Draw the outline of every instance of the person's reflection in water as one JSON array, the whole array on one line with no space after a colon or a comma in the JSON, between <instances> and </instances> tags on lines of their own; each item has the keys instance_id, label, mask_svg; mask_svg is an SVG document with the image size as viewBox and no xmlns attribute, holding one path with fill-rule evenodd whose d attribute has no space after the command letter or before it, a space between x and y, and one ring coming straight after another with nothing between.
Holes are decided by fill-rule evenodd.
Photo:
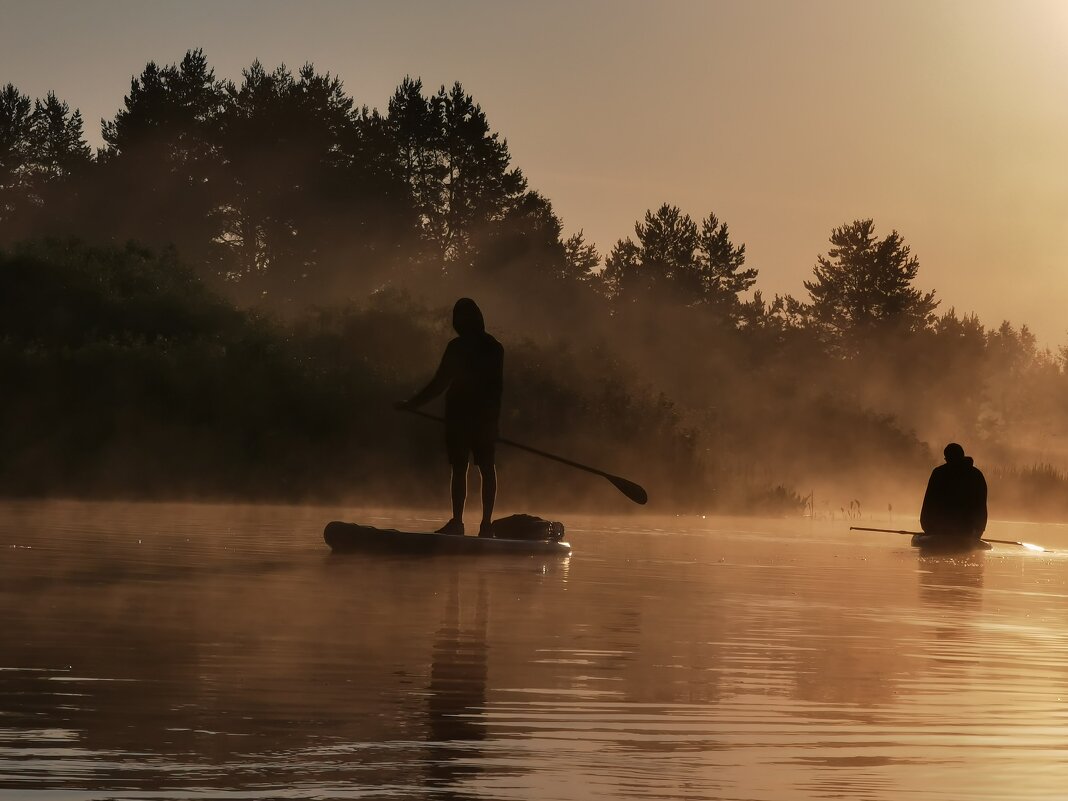
<instances>
[{"instance_id":1,"label":"person's reflection in water","mask_svg":"<svg viewBox=\"0 0 1068 801\"><path fill-rule=\"evenodd\" d=\"M947 557L921 557L918 568L920 599L923 604L931 608L935 636L938 641L949 642L965 639L973 630L970 625L973 614L981 610L982 602L984 559L982 551ZM959 664L971 660L957 660Z\"/></svg>"},{"instance_id":2,"label":"person's reflection in water","mask_svg":"<svg viewBox=\"0 0 1068 801\"><path fill-rule=\"evenodd\" d=\"M485 739L485 727L480 717L485 707L488 647L486 641L487 615L487 594L484 580L479 581L474 621L461 622L460 579L458 574L453 574L444 619L434 642L427 707L429 746L428 782L444 791L443 798L459 799L468 797L459 786L464 780L472 778L481 771L477 763L481 753L475 744Z\"/></svg>"},{"instance_id":3,"label":"person's reflection in water","mask_svg":"<svg viewBox=\"0 0 1068 801\"><path fill-rule=\"evenodd\" d=\"M982 603L984 557L981 551L957 555L921 557L918 567L920 597L923 602L950 611L970 612L979 609Z\"/></svg>"}]
</instances>

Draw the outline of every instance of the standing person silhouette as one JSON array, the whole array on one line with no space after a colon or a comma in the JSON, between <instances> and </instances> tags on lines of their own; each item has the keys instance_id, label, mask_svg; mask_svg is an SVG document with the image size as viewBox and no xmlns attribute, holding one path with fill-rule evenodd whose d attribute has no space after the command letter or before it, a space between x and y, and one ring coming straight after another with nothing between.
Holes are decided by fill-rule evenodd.
<instances>
[{"instance_id":1,"label":"standing person silhouette","mask_svg":"<svg viewBox=\"0 0 1068 801\"><path fill-rule=\"evenodd\" d=\"M932 471L925 494L920 517L921 527L925 533L940 536L962 538L980 538L985 530L987 522L987 486L982 472L974 466L972 458L966 456L963 447L956 443L949 443L944 450L945 464L938 466Z\"/></svg>"},{"instance_id":2,"label":"standing person silhouette","mask_svg":"<svg viewBox=\"0 0 1068 801\"><path fill-rule=\"evenodd\" d=\"M473 455L481 476L482 518L478 536L492 536L492 515L497 489L495 466L495 442L497 438L503 385L503 346L485 330L484 318L475 301L469 298L461 298L454 304L452 325L458 335L448 343L437 371L429 383L410 399L396 404L398 409L414 409L446 392L446 448L451 470L452 517L437 533L464 535L463 513L466 501L469 456Z\"/></svg>"}]
</instances>

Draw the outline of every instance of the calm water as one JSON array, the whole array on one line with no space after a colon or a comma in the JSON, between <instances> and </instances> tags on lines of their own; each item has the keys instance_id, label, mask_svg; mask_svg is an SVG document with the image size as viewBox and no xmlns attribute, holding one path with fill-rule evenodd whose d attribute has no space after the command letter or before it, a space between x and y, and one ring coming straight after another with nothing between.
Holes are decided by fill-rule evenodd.
<instances>
[{"instance_id":1,"label":"calm water","mask_svg":"<svg viewBox=\"0 0 1068 801\"><path fill-rule=\"evenodd\" d=\"M920 558L903 536L849 533L846 523L744 519L571 519L567 533L576 551L570 559L330 556L320 536L330 518L424 528L431 522L416 515L321 508L19 502L0 504L0 595L4 624L0 648L0 799L620 799L1027 799L1068 797L1068 554L1036 554L1006 545L972 558ZM1068 548L1066 527L994 523L988 535Z\"/></svg>"}]
</instances>

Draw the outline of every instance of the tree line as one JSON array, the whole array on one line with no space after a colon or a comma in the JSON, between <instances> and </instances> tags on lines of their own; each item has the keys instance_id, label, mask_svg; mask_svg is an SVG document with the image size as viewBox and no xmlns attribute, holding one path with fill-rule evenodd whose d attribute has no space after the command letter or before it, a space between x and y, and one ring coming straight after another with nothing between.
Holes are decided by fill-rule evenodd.
<instances>
[{"instance_id":1,"label":"tree line","mask_svg":"<svg viewBox=\"0 0 1068 801\"><path fill-rule=\"evenodd\" d=\"M295 495L412 474L434 481L424 464L429 434L381 420L390 398L406 396L434 366L449 301L460 295L477 296L510 352L506 423L576 454L629 466L680 508L801 507L810 490L833 512L840 498L891 499L917 492L946 440L957 439L1004 477L991 496L1009 505L1061 509L1049 487L1064 488L1066 353L1040 349L1027 326L987 326L915 286L921 263L899 232L880 233L872 219L849 220L831 231L826 252L816 255L804 298L762 296L744 246L713 211L696 218L669 202L655 206L604 256L579 233L568 237L549 200L531 187L483 110L459 83L428 92L419 79L404 78L382 111L355 103L338 78L307 64L296 72L252 63L237 83L217 78L200 50L172 65L149 64L133 79L121 109L102 125L103 148L88 147L81 115L52 93L33 101L9 83L0 93L0 264L6 308L0 332L7 374L21 377L4 401L5 446L0 481L40 493L66 469L75 492L102 458L131 474L109 489L147 482L144 493L160 493L186 482L191 494L203 459L232 473L215 479L229 493ZM132 420L166 440L169 425L190 463L156 469L129 429ZM555 480L538 466L516 467L526 487ZM78 411L64 407L76 388L97 394ZM26 464L40 464L41 485L26 484Z\"/></svg>"}]
</instances>

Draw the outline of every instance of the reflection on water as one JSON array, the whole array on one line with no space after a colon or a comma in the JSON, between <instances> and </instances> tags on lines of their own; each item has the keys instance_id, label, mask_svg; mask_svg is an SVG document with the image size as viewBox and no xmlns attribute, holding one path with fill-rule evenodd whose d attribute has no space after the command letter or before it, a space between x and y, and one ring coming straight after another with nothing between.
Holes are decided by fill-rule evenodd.
<instances>
[{"instance_id":1,"label":"reflection on water","mask_svg":"<svg viewBox=\"0 0 1068 801\"><path fill-rule=\"evenodd\" d=\"M984 551L951 556L921 556L917 562L921 601L934 607L943 607L950 611L974 611L982 606L983 573L986 560Z\"/></svg>"},{"instance_id":2,"label":"reflection on water","mask_svg":"<svg viewBox=\"0 0 1068 801\"><path fill-rule=\"evenodd\" d=\"M277 507L23 502L0 504L0 598L6 627L0 642L0 799L380 798L525 799L705 798L734 799L1061 798L1068 781L1065 724L1068 720L1068 557L1005 549L954 557L923 557L898 538L857 538L839 525L793 521L648 519L571 521L574 556L568 559L331 556L320 539L323 522L343 517L404 527L426 525L413 514ZM1003 526L991 534L1068 549L1068 531L1058 526L1019 531Z\"/></svg>"},{"instance_id":3,"label":"reflection on water","mask_svg":"<svg viewBox=\"0 0 1068 801\"><path fill-rule=\"evenodd\" d=\"M451 574L443 621L435 636L434 642L427 701L428 734L430 749L428 768L428 781L431 786L455 790L465 780L477 774L482 753L476 744L486 739L485 723L480 719L485 707L488 657L487 634L487 611L488 607L486 583L480 576L477 580L477 599L472 620L461 622L460 575L455 566L445 566L445 570ZM444 797L461 799L466 795L450 792Z\"/></svg>"}]
</instances>

